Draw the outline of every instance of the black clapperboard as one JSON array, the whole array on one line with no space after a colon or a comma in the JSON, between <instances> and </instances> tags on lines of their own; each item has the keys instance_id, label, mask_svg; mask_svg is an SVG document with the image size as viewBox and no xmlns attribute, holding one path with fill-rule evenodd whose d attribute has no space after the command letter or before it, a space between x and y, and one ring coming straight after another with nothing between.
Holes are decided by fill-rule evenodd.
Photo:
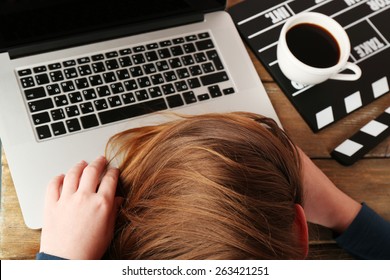
<instances>
[{"instance_id":1,"label":"black clapperboard","mask_svg":"<svg viewBox=\"0 0 390 280\"><path fill-rule=\"evenodd\" d=\"M390 72L390 1L376 0L291 0L285 1L263 0L247 0L232 7L229 12L243 39L266 68L301 115L314 132L318 131L375 100L389 93ZM342 25L350 38L351 44L351 53L349 61L356 63L362 70L362 77L356 81L344 81L330 80L314 86L305 86L291 81L282 74L278 65L276 53L277 43L281 29L286 20L294 15L306 11L318 12L332 17Z\"/></svg>"}]
</instances>

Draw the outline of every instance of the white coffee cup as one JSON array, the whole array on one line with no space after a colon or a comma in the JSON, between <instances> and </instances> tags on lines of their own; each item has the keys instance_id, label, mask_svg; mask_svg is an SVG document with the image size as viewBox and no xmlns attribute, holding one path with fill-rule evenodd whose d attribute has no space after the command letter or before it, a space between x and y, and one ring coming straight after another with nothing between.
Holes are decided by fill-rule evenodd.
<instances>
[{"instance_id":1,"label":"white coffee cup","mask_svg":"<svg viewBox=\"0 0 390 280\"><path fill-rule=\"evenodd\" d=\"M284 75L292 81L307 85L316 84L320 83L328 79L351 81L359 79L361 75L361 69L355 64L348 61L351 48L349 37L341 25L333 19L323 14L312 12L303 12L292 17L287 20L282 29L278 43L277 50L277 57L279 66ZM309 65L308 61L305 63L296 57L297 53L294 55L288 44L291 46L292 42L287 42L287 33L295 26L297 31L297 25L307 24L314 28L318 28L326 33L331 35L332 41L338 45L338 59L335 60L335 64L322 67ZM338 73L346 69L350 69L353 73ZM311 43L301 39L307 46L311 46ZM319 52L318 56L324 55ZM314 55L317 55L316 49Z\"/></svg>"}]
</instances>

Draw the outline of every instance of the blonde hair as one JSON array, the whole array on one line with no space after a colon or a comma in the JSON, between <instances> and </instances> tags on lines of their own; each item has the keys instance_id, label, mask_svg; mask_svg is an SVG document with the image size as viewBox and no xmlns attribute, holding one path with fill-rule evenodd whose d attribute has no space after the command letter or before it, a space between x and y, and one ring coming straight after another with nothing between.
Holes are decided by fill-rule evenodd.
<instances>
[{"instance_id":1,"label":"blonde hair","mask_svg":"<svg viewBox=\"0 0 390 280\"><path fill-rule=\"evenodd\" d=\"M109 251L111 258L122 259L291 259L302 258L304 254L297 233L293 230L295 217L294 203L301 203L302 197L299 158L294 146L282 130L271 119L255 114L238 112L223 114L211 114L195 116L183 116L176 120L159 125L132 129L115 135L109 142L108 149L117 151L116 157L122 159L119 165L120 173L120 187L125 200L118 215L115 236Z\"/></svg>"}]
</instances>

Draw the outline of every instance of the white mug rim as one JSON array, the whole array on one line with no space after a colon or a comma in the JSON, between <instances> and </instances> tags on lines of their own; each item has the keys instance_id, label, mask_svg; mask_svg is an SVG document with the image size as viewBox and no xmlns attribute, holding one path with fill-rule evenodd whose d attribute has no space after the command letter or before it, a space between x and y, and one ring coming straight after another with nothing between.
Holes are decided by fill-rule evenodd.
<instances>
[{"instance_id":1,"label":"white mug rim","mask_svg":"<svg viewBox=\"0 0 390 280\"><path fill-rule=\"evenodd\" d=\"M343 67L344 67L349 58L351 47L349 39L347 34L343 27L335 20L323 14L315 12L302 12L288 19L283 26L280 35L279 43L283 44L292 60L299 68L304 69L311 72L321 74L335 72L339 71ZM320 26L328 31L334 37L338 44L340 49L340 57L338 63L332 66L324 68L314 67L304 63L297 58L292 53L287 44L286 39L286 35L288 30L292 27L302 23L309 23ZM336 26L339 30L338 34L334 34L334 32L331 32L327 26L319 23L312 20L306 19L309 17L316 18L320 18L329 22L332 22L333 26Z\"/></svg>"}]
</instances>

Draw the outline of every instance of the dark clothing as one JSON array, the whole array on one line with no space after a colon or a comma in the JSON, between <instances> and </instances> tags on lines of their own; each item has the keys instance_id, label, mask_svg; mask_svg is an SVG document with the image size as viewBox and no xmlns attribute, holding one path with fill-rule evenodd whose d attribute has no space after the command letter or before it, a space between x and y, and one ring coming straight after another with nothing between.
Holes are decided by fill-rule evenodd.
<instances>
[{"instance_id":1,"label":"dark clothing","mask_svg":"<svg viewBox=\"0 0 390 280\"><path fill-rule=\"evenodd\" d=\"M36 259L39 260L66 260L63 258L52 255L41 252L40 252L36 254Z\"/></svg>"},{"instance_id":2,"label":"dark clothing","mask_svg":"<svg viewBox=\"0 0 390 280\"><path fill-rule=\"evenodd\" d=\"M354 220L344 233L335 238L338 245L354 256L359 259L383 259L390 260L390 222L386 221L364 203L362 203L362 209Z\"/></svg>"},{"instance_id":3,"label":"dark clothing","mask_svg":"<svg viewBox=\"0 0 390 280\"><path fill-rule=\"evenodd\" d=\"M338 245L354 256L359 259L385 259L390 260L390 222L386 221L364 203L363 203L360 211L346 231L335 238ZM46 254L41 252L37 254L36 259L41 260L59 260L64 259L58 257Z\"/></svg>"}]
</instances>

